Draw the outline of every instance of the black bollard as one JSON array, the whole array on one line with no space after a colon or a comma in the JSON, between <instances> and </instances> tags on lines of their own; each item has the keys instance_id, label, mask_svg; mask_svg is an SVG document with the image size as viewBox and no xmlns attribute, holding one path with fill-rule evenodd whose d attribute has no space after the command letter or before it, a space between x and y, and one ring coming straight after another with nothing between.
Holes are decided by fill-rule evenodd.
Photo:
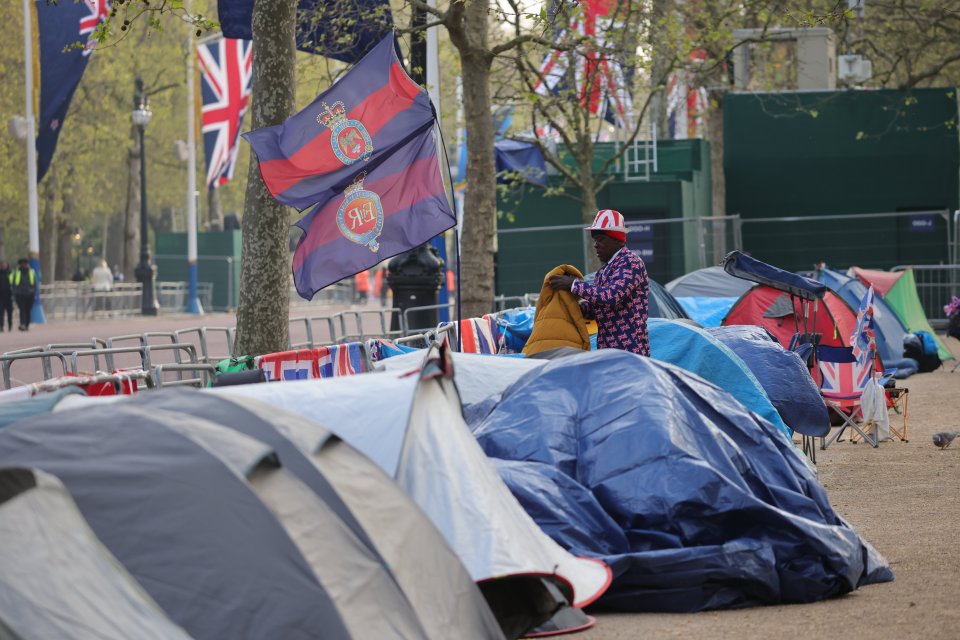
<instances>
[{"instance_id":1,"label":"black bollard","mask_svg":"<svg viewBox=\"0 0 960 640\"><path fill-rule=\"evenodd\" d=\"M408 308L437 305L438 291L444 280L444 263L435 247L427 243L395 257L388 264L388 273L386 280L393 293L393 306L400 309L400 314L394 314L391 323L391 330L400 330L399 316ZM407 317L407 327L415 332L437 327L438 321L438 308L413 311Z\"/></svg>"}]
</instances>

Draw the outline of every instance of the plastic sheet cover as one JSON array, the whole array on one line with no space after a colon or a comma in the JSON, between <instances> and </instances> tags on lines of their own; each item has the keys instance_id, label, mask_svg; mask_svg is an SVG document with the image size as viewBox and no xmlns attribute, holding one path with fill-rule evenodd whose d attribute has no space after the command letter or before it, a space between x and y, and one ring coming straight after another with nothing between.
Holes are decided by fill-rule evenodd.
<instances>
[{"instance_id":1,"label":"plastic sheet cover","mask_svg":"<svg viewBox=\"0 0 960 640\"><path fill-rule=\"evenodd\" d=\"M768 397L787 426L804 435L822 437L830 431L829 415L818 389L804 363L796 353L784 349L773 337L760 327L745 325L704 329L711 335L733 351L750 369L762 386Z\"/></svg>"},{"instance_id":2,"label":"plastic sheet cover","mask_svg":"<svg viewBox=\"0 0 960 640\"><path fill-rule=\"evenodd\" d=\"M704 330L685 323L651 318L648 322L652 358L679 366L726 390L744 406L770 422L785 436L789 436L790 431L764 390L763 386L747 365L731 350Z\"/></svg>"},{"instance_id":3,"label":"plastic sheet cover","mask_svg":"<svg viewBox=\"0 0 960 640\"><path fill-rule=\"evenodd\" d=\"M773 426L747 411L726 392L678 368L626 352L603 350L551 361L516 382L487 416L471 427L488 456L510 462L497 463L502 477L540 527L574 554L601 558L614 569L614 581L599 603L624 610L686 612L767 604L810 602L844 594L866 584L892 580L893 574L879 553L833 510L823 488L786 438L779 437Z\"/></svg>"}]
</instances>

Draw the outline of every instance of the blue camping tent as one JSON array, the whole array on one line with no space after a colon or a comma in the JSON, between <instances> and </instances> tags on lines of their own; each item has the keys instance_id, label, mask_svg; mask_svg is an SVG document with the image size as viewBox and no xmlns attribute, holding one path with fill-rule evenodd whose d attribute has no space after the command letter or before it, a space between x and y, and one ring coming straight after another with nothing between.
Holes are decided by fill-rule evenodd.
<instances>
[{"instance_id":1,"label":"blue camping tent","mask_svg":"<svg viewBox=\"0 0 960 640\"><path fill-rule=\"evenodd\" d=\"M652 358L670 363L692 372L726 390L747 408L761 416L775 426L785 435L789 435L790 431L764 390L763 386L739 356L704 330L683 322L651 318L648 322Z\"/></svg>"},{"instance_id":2,"label":"blue camping tent","mask_svg":"<svg viewBox=\"0 0 960 640\"><path fill-rule=\"evenodd\" d=\"M517 380L490 411L470 426L488 457L510 462L496 462L499 473L526 510L548 534L576 555L600 558L613 568L614 580L599 604L629 611L694 611L768 604L810 602L847 593L865 584L892 580L893 575L885 560L833 510L822 486L791 443L769 423L746 410L729 393L677 367L618 350L608 349L553 360Z\"/></svg>"},{"instance_id":3,"label":"blue camping tent","mask_svg":"<svg viewBox=\"0 0 960 640\"><path fill-rule=\"evenodd\" d=\"M879 355L885 366L896 366L896 362L903 359L903 339L906 332L897 315L880 295L874 297L874 314L877 330L876 342ZM857 279L829 268L824 265L814 273L815 277L827 286L843 299L855 310L859 308L861 301L867 292L867 287Z\"/></svg>"},{"instance_id":4,"label":"blue camping tent","mask_svg":"<svg viewBox=\"0 0 960 640\"><path fill-rule=\"evenodd\" d=\"M761 383L768 397L787 426L804 435L823 437L830 429L829 415L818 389L803 361L797 353L784 349L774 337L761 327L750 325L733 325L704 329L707 333L733 351L749 368Z\"/></svg>"}]
</instances>

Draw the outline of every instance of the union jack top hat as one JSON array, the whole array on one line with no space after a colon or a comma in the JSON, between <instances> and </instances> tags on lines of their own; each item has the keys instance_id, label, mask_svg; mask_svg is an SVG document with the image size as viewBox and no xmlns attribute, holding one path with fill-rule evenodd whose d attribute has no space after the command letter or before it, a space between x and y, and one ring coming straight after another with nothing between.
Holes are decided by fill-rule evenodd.
<instances>
[{"instance_id":1,"label":"union jack top hat","mask_svg":"<svg viewBox=\"0 0 960 640\"><path fill-rule=\"evenodd\" d=\"M590 231L600 231L622 242L626 242L627 226L626 228L624 217L617 211L609 209L605 209L597 212L596 216L591 226L584 228Z\"/></svg>"}]
</instances>

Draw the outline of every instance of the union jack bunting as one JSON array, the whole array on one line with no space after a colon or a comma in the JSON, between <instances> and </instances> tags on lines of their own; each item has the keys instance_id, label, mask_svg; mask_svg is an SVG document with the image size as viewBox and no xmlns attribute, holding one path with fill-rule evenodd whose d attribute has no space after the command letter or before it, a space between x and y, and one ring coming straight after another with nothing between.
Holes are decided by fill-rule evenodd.
<instances>
[{"instance_id":1,"label":"union jack bunting","mask_svg":"<svg viewBox=\"0 0 960 640\"><path fill-rule=\"evenodd\" d=\"M540 77L535 86L536 92L541 95L556 94L563 90L575 90L579 96L581 105L594 115L600 115L619 128L632 128L632 100L627 87L626 76L622 64L602 53L610 43L610 31L617 27L610 14L617 4L611 0L584 0L582 14L573 19L568 28L557 32L556 40L561 41L569 34L585 38L594 45L585 50L553 51L546 56L540 68ZM567 84L571 79L576 84L572 87Z\"/></svg>"},{"instance_id":2,"label":"union jack bunting","mask_svg":"<svg viewBox=\"0 0 960 640\"><path fill-rule=\"evenodd\" d=\"M324 347L318 349L319 354L318 361L319 377L324 378L345 376L364 372L362 351L360 343L346 343Z\"/></svg>"},{"instance_id":3,"label":"union jack bunting","mask_svg":"<svg viewBox=\"0 0 960 640\"><path fill-rule=\"evenodd\" d=\"M202 73L202 128L207 169L206 184L208 189L213 189L232 180L238 151L238 140L243 119L248 108L252 86L252 41L223 38L214 42L198 45L197 53Z\"/></svg>"},{"instance_id":4,"label":"union jack bunting","mask_svg":"<svg viewBox=\"0 0 960 640\"><path fill-rule=\"evenodd\" d=\"M109 0L83 0L90 13L80 19L79 32L81 38L87 36L87 41L83 53L84 56L89 56L96 44L96 40L93 37L93 33L99 24L108 20L110 9L110 5Z\"/></svg>"}]
</instances>

